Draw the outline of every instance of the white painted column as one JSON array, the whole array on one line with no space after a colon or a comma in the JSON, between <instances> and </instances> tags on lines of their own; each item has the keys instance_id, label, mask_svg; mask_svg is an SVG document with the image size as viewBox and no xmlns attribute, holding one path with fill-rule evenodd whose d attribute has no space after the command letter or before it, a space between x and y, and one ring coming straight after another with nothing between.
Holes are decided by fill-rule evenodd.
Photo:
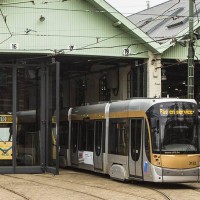
<instances>
[{"instance_id":1,"label":"white painted column","mask_svg":"<svg viewBox=\"0 0 200 200\"><path fill-rule=\"evenodd\" d=\"M147 97L149 98L153 98L157 97L157 98L161 97L161 56L159 55L155 55L151 53L153 52L150 52L148 53L149 57L147 64Z\"/></svg>"},{"instance_id":2,"label":"white painted column","mask_svg":"<svg viewBox=\"0 0 200 200\"><path fill-rule=\"evenodd\" d=\"M119 79L119 95L118 99L124 100L127 99L127 75L129 71L130 73L131 67L132 66L128 66L126 67L120 68Z\"/></svg>"}]
</instances>

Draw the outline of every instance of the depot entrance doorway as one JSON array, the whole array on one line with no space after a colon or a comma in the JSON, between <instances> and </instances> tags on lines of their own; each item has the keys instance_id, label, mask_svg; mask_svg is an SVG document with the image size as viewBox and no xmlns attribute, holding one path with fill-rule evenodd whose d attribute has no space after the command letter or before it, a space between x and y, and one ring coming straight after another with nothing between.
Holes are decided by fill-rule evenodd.
<instances>
[{"instance_id":1,"label":"depot entrance doorway","mask_svg":"<svg viewBox=\"0 0 200 200\"><path fill-rule=\"evenodd\" d=\"M28 65L0 65L0 144L0 173L42 173L46 171L56 174L58 173L58 136L57 131L59 127L59 76L60 64L56 62L52 64Z\"/></svg>"}]
</instances>

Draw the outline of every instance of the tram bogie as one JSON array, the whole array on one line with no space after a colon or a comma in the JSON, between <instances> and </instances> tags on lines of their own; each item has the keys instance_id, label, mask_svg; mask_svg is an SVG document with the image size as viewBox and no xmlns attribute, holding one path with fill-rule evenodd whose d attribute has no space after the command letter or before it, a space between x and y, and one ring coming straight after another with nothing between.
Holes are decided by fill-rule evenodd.
<instances>
[{"instance_id":1,"label":"tram bogie","mask_svg":"<svg viewBox=\"0 0 200 200\"><path fill-rule=\"evenodd\" d=\"M62 167L67 166L89 170L110 175L111 178L123 181L130 180L136 180L156 182L195 182L199 181L200 173L200 159L199 148L200 144L199 133L199 126L197 106L195 100L181 99L132 99L123 101L82 106L69 109L68 116L68 120L61 120L60 125L60 138L62 145L60 145L60 164Z\"/></svg>"}]
</instances>

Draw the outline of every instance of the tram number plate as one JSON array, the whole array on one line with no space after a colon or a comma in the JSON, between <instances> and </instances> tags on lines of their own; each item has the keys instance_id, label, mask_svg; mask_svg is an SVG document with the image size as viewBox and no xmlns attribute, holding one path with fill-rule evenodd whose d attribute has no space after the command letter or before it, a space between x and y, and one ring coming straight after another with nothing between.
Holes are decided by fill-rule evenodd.
<instances>
[{"instance_id":1,"label":"tram number plate","mask_svg":"<svg viewBox=\"0 0 200 200\"><path fill-rule=\"evenodd\" d=\"M7 120L6 116L0 116L0 122L6 122Z\"/></svg>"},{"instance_id":2,"label":"tram number plate","mask_svg":"<svg viewBox=\"0 0 200 200\"><path fill-rule=\"evenodd\" d=\"M189 165L196 165L196 162L195 161L191 161L190 160Z\"/></svg>"}]
</instances>

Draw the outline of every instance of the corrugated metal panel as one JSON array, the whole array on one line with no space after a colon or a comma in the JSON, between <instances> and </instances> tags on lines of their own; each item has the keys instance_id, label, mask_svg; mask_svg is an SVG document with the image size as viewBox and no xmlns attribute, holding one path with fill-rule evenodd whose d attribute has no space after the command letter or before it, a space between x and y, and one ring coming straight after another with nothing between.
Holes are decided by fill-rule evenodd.
<instances>
[{"instance_id":1,"label":"corrugated metal panel","mask_svg":"<svg viewBox=\"0 0 200 200\"><path fill-rule=\"evenodd\" d=\"M188 27L189 2L188 0L183 0L179 1L175 0L171 0L156 6L140 12L130 16L127 18L137 25L141 23L141 21L149 20L150 17L153 18L152 21L141 27L143 31L147 33L148 35L156 40L159 40L160 43L164 43L166 41L165 38L170 38L175 37L182 31ZM195 2L194 15L194 21L197 21L198 19L199 14L200 10L200 0L196 0ZM163 41L161 40L164 39Z\"/></svg>"},{"instance_id":2,"label":"corrugated metal panel","mask_svg":"<svg viewBox=\"0 0 200 200\"><path fill-rule=\"evenodd\" d=\"M6 17L6 22L12 34L11 38L8 30L5 24L1 19L0 33L4 35L0 40L0 52L13 52L13 49L9 49L12 43L18 45L18 49L15 49L14 52L40 53L45 52L45 53L62 52L69 54L103 55L112 56L122 56L123 50L129 46L133 54L132 57L147 57L147 48L139 41L121 29L121 28L112 26L114 22L110 19L102 12L98 12L95 7L85 1L79 0L74 1L50 1L50 3L45 3L45 1L35 1L35 4L31 3L21 3L16 5L2 6L1 7L3 13ZM68 50L70 45L75 47L73 51ZM46 19L41 22L40 18L42 16ZM14 1L1 1L4 3L12 2Z\"/></svg>"},{"instance_id":3,"label":"corrugated metal panel","mask_svg":"<svg viewBox=\"0 0 200 200\"><path fill-rule=\"evenodd\" d=\"M187 46L185 47L180 46L182 45L177 44L173 47L171 47L162 54L162 58L173 59L175 59L184 60L188 58L188 48Z\"/></svg>"}]
</instances>

